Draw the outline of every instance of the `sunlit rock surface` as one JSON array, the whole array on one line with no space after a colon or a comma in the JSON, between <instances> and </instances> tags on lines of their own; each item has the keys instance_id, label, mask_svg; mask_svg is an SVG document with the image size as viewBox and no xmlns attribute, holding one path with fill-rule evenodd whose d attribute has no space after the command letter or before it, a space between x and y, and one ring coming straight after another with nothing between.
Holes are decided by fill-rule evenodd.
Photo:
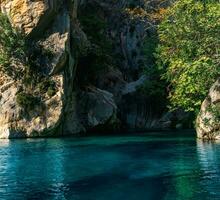
<instances>
[{"instance_id":1,"label":"sunlit rock surface","mask_svg":"<svg viewBox=\"0 0 220 200\"><path fill-rule=\"evenodd\" d=\"M220 139L220 91L220 79L218 79L213 85L210 90L208 96L204 101L201 106L201 110L197 118L196 125L197 131L197 135L199 138L206 139Z\"/></svg>"},{"instance_id":2,"label":"sunlit rock surface","mask_svg":"<svg viewBox=\"0 0 220 200\"><path fill-rule=\"evenodd\" d=\"M47 1L39 0L41 1L23 0L2 0L0 4L2 12L7 14L10 18L13 25L18 28L22 29L26 34L40 34L42 30L43 31L44 31L45 27L49 25L54 16L58 11L61 4L58 0L51 0Z\"/></svg>"},{"instance_id":3,"label":"sunlit rock surface","mask_svg":"<svg viewBox=\"0 0 220 200\"><path fill-rule=\"evenodd\" d=\"M95 89L93 93L83 94L93 101L89 108L85 101L80 109L76 100L77 93L74 88L75 68L75 63L74 52L70 44L71 36L71 24L73 23L76 10L70 9L66 3L54 0L46 1L12 0L1 1L1 12L7 14L13 26L21 30L27 35L34 36L34 42L38 43L42 48L49 49L53 57L49 60L44 54L40 59L42 66L41 70L43 74L56 83L56 93L51 98L46 94L41 95L41 104L35 106L32 110L27 110L19 106L16 101L16 95L23 84L18 80L13 80L5 74L1 74L0 85L0 138L11 138L32 137L53 136L58 135L75 134L87 130L87 128L94 127L100 124L104 124L115 115L116 107L114 103L113 96L109 93L101 90ZM87 126L84 119L80 119L76 110L82 110L88 113ZM111 103L111 106L105 106L105 101ZM72 15L69 14L71 10Z\"/></svg>"}]
</instances>

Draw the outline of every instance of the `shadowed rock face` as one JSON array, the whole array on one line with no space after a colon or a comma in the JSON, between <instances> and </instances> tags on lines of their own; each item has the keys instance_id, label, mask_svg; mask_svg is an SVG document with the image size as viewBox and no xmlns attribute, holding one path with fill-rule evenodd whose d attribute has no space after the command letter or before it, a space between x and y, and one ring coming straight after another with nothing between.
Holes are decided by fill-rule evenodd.
<instances>
[{"instance_id":1,"label":"shadowed rock face","mask_svg":"<svg viewBox=\"0 0 220 200\"><path fill-rule=\"evenodd\" d=\"M207 139L220 139L220 113L220 79L218 79L213 85L210 90L208 96L204 101L202 104L200 112L197 118L196 124L197 134L198 138Z\"/></svg>"},{"instance_id":2,"label":"shadowed rock face","mask_svg":"<svg viewBox=\"0 0 220 200\"><path fill-rule=\"evenodd\" d=\"M35 46L39 46L48 53L42 54L37 54L37 59L39 66L40 73L48 80L53 82L55 86L55 91L52 96L47 93L42 93L38 94L41 103L35 105L32 109L22 108L17 102L17 94L24 86L21 80L15 80L0 71L0 138L41 137L68 135L73 135L92 130L118 127L119 124L126 129L140 129L144 130L150 128L169 128L173 117L162 117L164 110L158 106L155 100L144 94L139 90L143 85L148 77L143 74L143 66L139 61L144 60L144 56L142 52L142 43L144 38L155 34L156 31L155 26L157 22L144 16L140 18L130 19L123 11L130 5L128 1L122 0L118 1L84 0L68 0L64 1L56 0L2 0L0 3L1 12L8 16L12 26L23 32L31 43ZM83 27L79 20L79 14L84 15L83 10L87 4L93 4L100 10L95 13L101 16L109 26L106 31L107 36L112 42L114 46L111 52L124 58L116 61L116 57L113 56L114 60L107 68L94 75L94 82L85 81L88 74L87 68L91 68L91 60L88 60L86 67L84 66L85 60L80 60L81 53L92 47L92 42ZM146 1L134 1L134 5L149 9L154 7L158 7L160 0L154 0L150 3L145 5ZM29 92L35 94L38 89L38 85L36 85L34 90ZM146 64L152 64L149 59Z\"/></svg>"},{"instance_id":3,"label":"shadowed rock face","mask_svg":"<svg viewBox=\"0 0 220 200\"><path fill-rule=\"evenodd\" d=\"M0 138L11 138L49 136L75 134L87 130L87 128L96 126L100 124L104 124L114 115L117 108L110 93L96 89L93 92L85 93L84 96L88 96L88 101L93 101L93 104L88 104L83 99L82 104L84 112L88 112L87 119L88 122L84 128L84 119L80 119L78 115L77 110L81 111L76 100L77 93L74 86L75 70L75 64L76 60L73 55L75 50L70 46L71 36L71 25L74 20L71 15L76 16L76 10L68 7L67 3L55 0L45 1L12 0L1 1L0 7L3 13L7 14L13 26L23 31L36 44L41 45L41 48L49 49L53 57L48 59L46 55L39 55L41 64L41 72L48 80L52 80L56 86L56 92L52 97L45 94L41 94L41 103L30 110L20 107L16 101L16 96L23 83L19 80L14 80L5 74L1 74L0 89ZM110 106L104 101L113 103Z\"/></svg>"}]
</instances>

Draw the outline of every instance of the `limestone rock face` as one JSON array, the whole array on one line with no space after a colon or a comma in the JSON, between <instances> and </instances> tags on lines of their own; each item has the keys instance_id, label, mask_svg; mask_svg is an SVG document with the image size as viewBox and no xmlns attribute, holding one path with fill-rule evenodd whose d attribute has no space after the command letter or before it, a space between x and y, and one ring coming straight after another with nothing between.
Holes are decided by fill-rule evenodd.
<instances>
[{"instance_id":1,"label":"limestone rock face","mask_svg":"<svg viewBox=\"0 0 220 200\"><path fill-rule=\"evenodd\" d=\"M143 67L152 65L152 60L145 59L143 52L143 42L147 36L149 44L157 30L148 24L156 25L156 21L152 21L149 17L129 17L128 9L132 4L143 10L148 7L145 0L137 1L133 0L129 1L123 0L118 1L100 0L70 0L66 1L56 0L0 0L0 11L8 16L12 26L23 32L27 39L30 51L33 59L33 65L37 70L36 74L29 74L29 79L37 79L36 86L32 84L31 89L26 87L22 80L16 80L0 71L0 138L41 137L79 134L83 132L101 130L110 130L119 125L124 129L141 130L157 127L164 112L157 101L142 93L141 88L149 77L143 76ZM17 98L21 91L30 93L40 101L30 109L21 106ZM16 63L13 69L20 67L21 71L26 69L24 63ZM96 21L99 29L94 35L93 27L95 18L101 19ZM158 0L154 0L150 8L159 6ZM45 81L50 90L44 88ZM90 29L93 33L87 33ZM94 42L95 38L100 41ZM53 84L52 92L50 86ZM103 46L100 44L106 41ZM41 77L37 76L38 72Z\"/></svg>"},{"instance_id":2,"label":"limestone rock face","mask_svg":"<svg viewBox=\"0 0 220 200\"><path fill-rule=\"evenodd\" d=\"M95 88L88 88L88 91L86 92L81 93L78 98L79 98L79 110L78 110L80 118L82 121L82 123L86 129L89 129L98 126L105 125L107 121L110 126L113 122L114 124L114 119L116 119L117 107L114 101L113 96L112 94L106 91Z\"/></svg>"},{"instance_id":3,"label":"limestone rock face","mask_svg":"<svg viewBox=\"0 0 220 200\"><path fill-rule=\"evenodd\" d=\"M13 25L23 30L26 34L31 34L29 33L36 34L41 32L39 31L43 31L45 27L49 24L58 10L59 8L59 4L60 4L58 0L48 0L50 1L42 0L39 1L35 0L2 0L0 4L2 12L7 14L10 18Z\"/></svg>"},{"instance_id":4,"label":"limestone rock face","mask_svg":"<svg viewBox=\"0 0 220 200\"><path fill-rule=\"evenodd\" d=\"M156 28L158 21L148 16L150 12L158 10L159 6L166 7L163 3L168 1L152 0L147 1L143 0L136 1L134 0L129 1L123 0L116 1L104 0L83 0L84 5L79 8L79 19L84 18L82 14L87 15L86 10L97 8L96 15L101 19L105 19L104 21L107 25L107 37L110 41L113 47L113 65L116 69L112 68L112 66L100 73L102 75L97 75L95 86L101 89L111 92L114 96L118 109L118 116L120 119L123 129L130 130L147 130L157 128L162 116L166 110L166 108L163 103L165 101L164 97L152 97L152 94L145 94L142 89L147 80L150 81L155 78L145 76L143 72L145 69L155 66L153 62L152 55L146 56L150 53L150 49L154 45L157 32ZM149 53L144 51L149 48ZM83 30L87 30L86 25ZM94 41L90 40L92 44ZM90 36L88 31L87 35Z\"/></svg>"},{"instance_id":5,"label":"limestone rock face","mask_svg":"<svg viewBox=\"0 0 220 200\"><path fill-rule=\"evenodd\" d=\"M60 122L62 115L62 110L63 104L62 100L63 90L63 77L59 75L54 77L57 84L57 93L51 98L45 96L41 104L37 105L33 109L29 110L22 109L16 102L16 94L18 91L18 82L11 82L10 84L6 84L0 87L0 92L1 96L0 101L0 138L10 138L33 137L44 136L45 133L49 137L50 131L54 134L52 131L57 128Z\"/></svg>"},{"instance_id":6,"label":"limestone rock face","mask_svg":"<svg viewBox=\"0 0 220 200\"><path fill-rule=\"evenodd\" d=\"M0 102L0 138L8 138L31 137L47 136L61 134L60 125L63 115L63 111L65 103L64 99L65 77L63 70L65 66L70 67L67 63L69 45L70 22L68 13L65 7L60 10L59 14L55 12L58 8L56 1L43 1L16 0L12 1L1 1L1 7L2 11L8 14L13 25L20 28L27 34L32 34L35 30L42 31L40 39L32 41L36 44L40 44L45 51L50 51L51 57L49 59L47 55L38 55L38 62L41 63L41 70L47 80L53 81L56 86L56 93L49 97L46 93L38 95L40 99L40 103L36 105L31 109L21 108L16 101L17 94L22 87L23 89L23 83L19 80L10 80L10 78L5 75L0 76L2 80L0 88L1 88L0 93L1 97ZM41 21L45 23L50 23L53 12L53 20L49 28L42 26ZM37 84L34 88L38 88Z\"/></svg>"},{"instance_id":7,"label":"limestone rock face","mask_svg":"<svg viewBox=\"0 0 220 200\"><path fill-rule=\"evenodd\" d=\"M218 79L213 85L210 90L209 93L208 97L206 98L202 104L200 112L197 118L196 124L197 134L198 138L207 139L220 139L220 79Z\"/></svg>"},{"instance_id":8,"label":"limestone rock face","mask_svg":"<svg viewBox=\"0 0 220 200\"><path fill-rule=\"evenodd\" d=\"M71 2L74 4L73 8L69 7L66 2L55 0L4 0L0 2L1 12L7 14L13 26L18 28L26 34L31 40L33 47L39 47L46 53L37 55L36 63L37 61L43 80L48 80L55 85L55 92L51 96L46 92L40 93L40 88L44 83L40 83L34 87L34 91L26 90L34 95L38 95L40 102L35 105L31 108L22 107L17 100L17 96L21 90L24 91L24 86L22 80L16 80L0 71L0 138L46 137L51 136L69 135L84 132L97 126L113 123L116 118L116 113L117 107L114 102L113 95L109 92L92 87L86 91L79 91L75 85L75 76L76 60L75 56L76 52L72 45L73 38L76 41L86 44L86 37L80 27L76 17L77 16L76 1Z\"/></svg>"},{"instance_id":9,"label":"limestone rock face","mask_svg":"<svg viewBox=\"0 0 220 200\"><path fill-rule=\"evenodd\" d=\"M45 58L46 56L42 59L42 61L45 65L43 70L45 74L52 75L57 73L63 70L63 68L67 62L68 60L68 53L70 46L69 42L70 38L70 18L66 9L62 9L61 12L54 17L54 20L49 29L43 34L43 38L38 41L38 42L41 46L43 48L49 51L53 56L49 59Z\"/></svg>"}]
</instances>

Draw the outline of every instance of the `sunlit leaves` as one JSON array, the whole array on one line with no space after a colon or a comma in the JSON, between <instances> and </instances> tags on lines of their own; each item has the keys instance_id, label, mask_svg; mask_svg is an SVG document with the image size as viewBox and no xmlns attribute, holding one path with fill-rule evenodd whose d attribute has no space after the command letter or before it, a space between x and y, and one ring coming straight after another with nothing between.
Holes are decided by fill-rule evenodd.
<instances>
[{"instance_id":1,"label":"sunlit leaves","mask_svg":"<svg viewBox=\"0 0 220 200\"><path fill-rule=\"evenodd\" d=\"M170 91L169 97L172 108L182 107L186 110L196 112L199 108L203 100L207 94L208 90L220 73L220 5L219 1L195 0L179 0L169 9L165 18L159 28L160 45L158 48L158 56L160 65L167 70L163 77L170 83Z\"/></svg>"}]
</instances>

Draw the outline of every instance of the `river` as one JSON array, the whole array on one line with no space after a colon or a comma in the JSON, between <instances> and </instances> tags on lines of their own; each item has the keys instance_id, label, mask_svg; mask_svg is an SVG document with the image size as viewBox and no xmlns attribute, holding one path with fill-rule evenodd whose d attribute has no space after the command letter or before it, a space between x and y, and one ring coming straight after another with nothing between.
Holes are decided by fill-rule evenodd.
<instances>
[{"instance_id":1,"label":"river","mask_svg":"<svg viewBox=\"0 0 220 200\"><path fill-rule=\"evenodd\" d=\"M194 132L184 131L186 132L165 132L127 135L123 134L111 136L98 136L67 138L12 140L0 140L0 199L8 200L31 199L47 200L51 199L62 200L62 199L85 200L199 200L209 200L220 199L220 143L204 142L196 139Z\"/></svg>"}]
</instances>

